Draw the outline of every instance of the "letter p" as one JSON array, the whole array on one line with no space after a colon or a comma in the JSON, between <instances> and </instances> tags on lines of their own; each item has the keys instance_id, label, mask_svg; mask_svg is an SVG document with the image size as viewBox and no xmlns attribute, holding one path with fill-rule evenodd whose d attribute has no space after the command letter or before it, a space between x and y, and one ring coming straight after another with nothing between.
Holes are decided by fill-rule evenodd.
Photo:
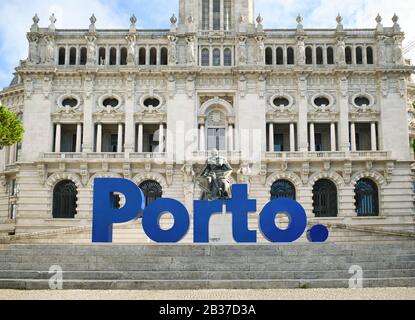
<instances>
[{"instance_id":1,"label":"letter p","mask_svg":"<svg viewBox=\"0 0 415 320\"><path fill-rule=\"evenodd\" d=\"M98 178L94 180L93 209L92 240L93 243L111 243L113 235L113 223L124 223L129 221L136 220L145 207L145 198L140 188L135 185L132 181L124 179L106 178ZM124 195L125 199L125 203L124 207L120 209L114 208L114 193L118 192Z\"/></svg>"}]
</instances>

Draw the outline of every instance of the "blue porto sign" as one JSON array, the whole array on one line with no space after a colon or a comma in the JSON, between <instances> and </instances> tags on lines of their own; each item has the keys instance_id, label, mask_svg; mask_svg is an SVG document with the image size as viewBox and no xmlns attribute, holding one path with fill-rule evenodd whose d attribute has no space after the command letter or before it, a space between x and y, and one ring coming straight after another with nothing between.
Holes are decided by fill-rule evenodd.
<instances>
[{"instance_id":1,"label":"blue porto sign","mask_svg":"<svg viewBox=\"0 0 415 320\"><path fill-rule=\"evenodd\" d=\"M142 225L145 233L153 241L159 243L176 243L183 239L190 229L190 220L189 213L184 205L177 200L164 198L157 200L146 207L144 194L141 189L130 180L109 178L95 179L94 185L93 206L93 218L92 241L96 243L112 243L113 224L124 223L138 219L142 214ZM209 222L212 215L222 214L224 204L227 214L232 214L232 227L233 239L238 243L257 243L257 231L248 229L248 214L257 212L257 200L248 199L248 186L243 184L232 186L232 199L224 201L219 200L211 201L198 200L194 202L194 215L193 219L194 235L194 243L209 243ZM273 243L290 243L299 239L307 229L307 217L304 208L297 202L290 199L276 199L271 201L264 207L259 216L259 228L265 238ZM307 231L307 237L310 242L325 242L328 238L328 229L322 225L316 225ZM174 224L170 230L162 230L159 223L161 215L168 212L174 216ZM275 222L276 215L285 213L289 218L288 228L283 230L278 227ZM126 204L121 208L114 208L114 193L124 194Z\"/></svg>"}]
</instances>

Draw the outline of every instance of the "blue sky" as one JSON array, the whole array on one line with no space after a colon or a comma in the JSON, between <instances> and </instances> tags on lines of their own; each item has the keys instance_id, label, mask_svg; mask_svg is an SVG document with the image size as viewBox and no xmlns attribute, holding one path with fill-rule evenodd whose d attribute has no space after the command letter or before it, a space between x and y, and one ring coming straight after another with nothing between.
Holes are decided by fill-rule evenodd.
<instances>
[{"instance_id":1,"label":"blue sky","mask_svg":"<svg viewBox=\"0 0 415 320\"><path fill-rule=\"evenodd\" d=\"M0 2L0 12L5 13L0 20L0 88L8 85L12 77L13 70L18 64L19 59L25 59L27 55L27 42L25 34L31 26L33 13L38 13L41 26L47 26L49 16L53 11L58 19L57 28L88 28L90 15L94 12L98 20L97 28L127 28L129 24L129 18L133 12L138 17L138 27L143 28L169 28L169 17L174 13L178 16L178 0L47 0L9 0ZM366 27L374 28L376 24L374 20L378 12L382 15L384 26L391 26L391 19L395 11L400 18L399 22L407 35L407 42L415 38L415 21L413 17L415 13L415 1L409 0L294 0L256 0L256 16L259 12L264 18L265 28L295 28L295 19L298 13L303 15L305 28L331 28L336 26L335 18L339 12L344 18L345 28ZM415 58L415 50L407 57Z\"/></svg>"}]
</instances>

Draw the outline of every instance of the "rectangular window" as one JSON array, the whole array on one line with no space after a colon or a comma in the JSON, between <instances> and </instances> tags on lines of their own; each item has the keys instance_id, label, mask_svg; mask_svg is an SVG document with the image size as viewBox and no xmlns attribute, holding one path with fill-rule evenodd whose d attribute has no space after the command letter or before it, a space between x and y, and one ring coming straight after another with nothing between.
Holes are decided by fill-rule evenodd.
<instances>
[{"instance_id":1,"label":"rectangular window","mask_svg":"<svg viewBox=\"0 0 415 320\"><path fill-rule=\"evenodd\" d=\"M225 129L223 128L211 128L209 129L208 130L208 140L207 142L208 150L212 150L214 149L221 150L225 150L226 146L225 141L226 141L225 134Z\"/></svg>"},{"instance_id":2,"label":"rectangular window","mask_svg":"<svg viewBox=\"0 0 415 320\"><path fill-rule=\"evenodd\" d=\"M9 219L14 220L16 217L16 206L15 204L11 204L10 206L9 213Z\"/></svg>"},{"instance_id":3,"label":"rectangular window","mask_svg":"<svg viewBox=\"0 0 415 320\"><path fill-rule=\"evenodd\" d=\"M111 138L110 144L111 152L117 152L118 139L118 135L114 134L112 134L110 140Z\"/></svg>"},{"instance_id":4,"label":"rectangular window","mask_svg":"<svg viewBox=\"0 0 415 320\"><path fill-rule=\"evenodd\" d=\"M213 0L213 30L220 30L220 13L221 11L220 0Z\"/></svg>"},{"instance_id":5,"label":"rectangular window","mask_svg":"<svg viewBox=\"0 0 415 320\"><path fill-rule=\"evenodd\" d=\"M277 152L283 152L284 150L284 135L282 134L275 134L274 137L274 151Z\"/></svg>"},{"instance_id":6,"label":"rectangular window","mask_svg":"<svg viewBox=\"0 0 415 320\"><path fill-rule=\"evenodd\" d=\"M203 0L202 3L202 29L205 30L209 30L209 21L210 1L208 0Z\"/></svg>"},{"instance_id":7,"label":"rectangular window","mask_svg":"<svg viewBox=\"0 0 415 320\"><path fill-rule=\"evenodd\" d=\"M316 133L315 136L315 149L318 153L319 152L323 151L322 140L322 134L320 133Z\"/></svg>"},{"instance_id":8,"label":"rectangular window","mask_svg":"<svg viewBox=\"0 0 415 320\"><path fill-rule=\"evenodd\" d=\"M13 180L9 180L9 194L10 196L14 196L17 195L17 184L15 179L11 179Z\"/></svg>"},{"instance_id":9,"label":"rectangular window","mask_svg":"<svg viewBox=\"0 0 415 320\"><path fill-rule=\"evenodd\" d=\"M231 29L232 27L232 16L231 18L232 13L232 9L231 5L232 1L230 0L224 0L224 15L223 17L224 21L223 26L224 24L224 30L227 31Z\"/></svg>"}]
</instances>

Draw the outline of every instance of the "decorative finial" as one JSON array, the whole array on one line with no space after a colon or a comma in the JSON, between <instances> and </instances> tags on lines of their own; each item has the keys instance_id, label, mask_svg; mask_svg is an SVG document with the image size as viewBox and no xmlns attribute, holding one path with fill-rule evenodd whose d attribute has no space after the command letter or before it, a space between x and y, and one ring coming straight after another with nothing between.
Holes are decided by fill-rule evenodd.
<instances>
[{"instance_id":1,"label":"decorative finial","mask_svg":"<svg viewBox=\"0 0 415 320\"><path fill-rule=\"evenodd\" d=\"M263 21L263 16L262 18L261 14L259 14L256 20L259 25L262 25Z\"/></svg>"},{"instance_id":2,"label":"decorative finial","mask_svg":"<svg viewBox=\"0 0 415 320\"><path fill-rule=\"evenodd\" d=\"M130 19L131 25L135 25L137 23L137 19L135 15L133 14Z\"/></svg>"},{"instance_id":3,"label":"decorative finial","mask_svg":"<svg viewBox=\"0 0 415 320\"><path fill-rule=\"evenodd\" d=\"M40 20L37 14L37 12L34 17L32 19L35 25L37 25L38 24Z\"/></svg>"},{"instance_id":4,"label":"decorative finial","mask_svg":"<svg viewBox=\"0 0 415 320\"><path fill-rule=\"evenodd\" d=\"M175 15L174 13L170 19L171 24L174 25L177 23L177 19Z\"/></svg>"},{"instance_id":5,"label":"decorative finial","mask_svg":"<svg viewBox=\"0 0 415 320\"><path fill-rule=\"evenodd\" d=\"M49 28L49 30L54 31L56 29L55 24L57 20L53 12L49 19L50 23Z\"/></svg>"},{"instance_id":6,"label":"decorative finial","mask_svg":"<svg viewBox=\"0 0 415 320\"><path fill-rule=\"evenodd\" d=\"M298 25L302 24L303 20L303 18L302 17L299 13L296 19L297 24L300 24Z\"/></svg>"},{"instance_id":7,"label":"decorative finial","mask_svg":"<svg viewBox=\"0 0 415 320\"><path fill-rule=\"evenodd\" d=\"M339 24L341 24L343 20L342 15L341 17L340 12L336 18L336 22Z\"/></svg>"},{"instance_id":8,"label":"decorative finial","mask_svg":"<svg viewBox=\"0 0 415 320\"><path fill-rule=\"evenodd\" d=\"M97 20L94 14L92 14L91 18L90 16L90 21L91 23L89 27L89 31L90 33L94 33L96 32L96 28L95 24Z\"/></svg>"},{"instance_id":9,"label":"decorative finial","mask_svg":"<svg viewBox=\"0 0 415 320\"><path fill-rule=\"evenodd\" d=\"M392 19L393 23L394 23L393 25L393 29L394 33L400 33L401 31L400 25L398 24L399 18L396 14L397 13L395 13Z\"/></svg>"},{"instance_id":10,"label":"decorative finial","mask_svg":"<svg viewBox=\"0 0 415 320\"><path fill-rule=\"evenodd\" d=\"M378 12L378 14L375 20L379 25L382 21L382 18Z\"/></svg>"},{"instance_id":11,"label":"decorative finial","mask_svg":"<svg viewBox=\"0 0 415 320\"><path fill-rule=\"evenodd\" d=\"M91 24L94 25L95 24L97 20L94 14L93 13L90 19Z\"/></svg>"},{"instance_id":12,"label":"decorative finial","mask_svg":"<svg viewBox=\"0 0 415 320\"><path fill-rule=\"evenodd\" d=\"M31 27L30 31L35 33L39 31L39 27L38 24L40 20L37 14L34 14L36 15L32 18L33 22L33 23Z\"/></svg>"}]
</instances>

